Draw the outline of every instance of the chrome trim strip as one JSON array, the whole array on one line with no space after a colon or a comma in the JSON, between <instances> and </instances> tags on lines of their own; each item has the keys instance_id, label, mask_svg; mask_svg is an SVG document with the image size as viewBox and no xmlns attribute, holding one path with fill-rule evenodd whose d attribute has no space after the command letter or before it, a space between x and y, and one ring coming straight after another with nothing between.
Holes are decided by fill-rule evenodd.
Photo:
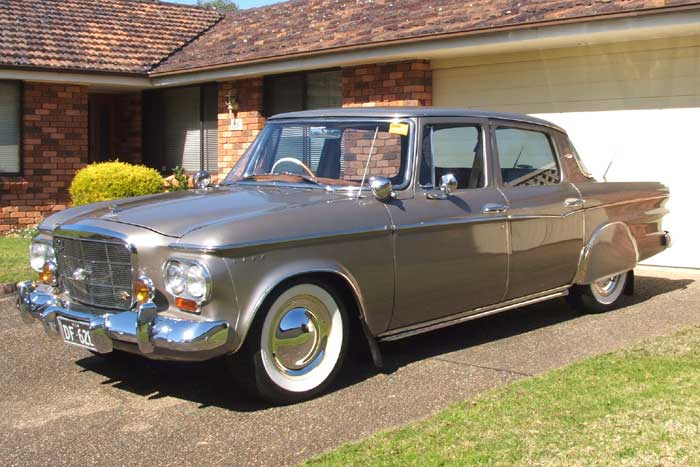
<instances>
[{"instance_id":1,"label":"chrome trim strip","mask_svg":"<svg viewBox=\"0 0 700 467\"><path fill-rule=\"evenodd\" d=\"M523 297L498 304L482 307L447 317L442 318L401 328L380 334L377 339L384 342L392 341L434 330L483 317L509 310L568 295L569 285L535 294Z\"/></svg>"},{"instance_id":2,"label":"chrome trim strip","mask_svg":"<svg viewBox=\"0 0 700 467\"><path fill-rule=\"evenodd\" d=\"M185 243L171 243L167 247L177 250L184 250L218 255L221 254L241 254L251 252L259 249L263 249L267 250L271 249L303 245L318 242L369 237L385 234L391 234L392 230L391 226L385 225L384 227L361 231L345 231L331 232L323 234L307 235L284 238L277 238L256 242L247 242L233 243L221 245L208 245Z\"/></svg>"}]
</instances>

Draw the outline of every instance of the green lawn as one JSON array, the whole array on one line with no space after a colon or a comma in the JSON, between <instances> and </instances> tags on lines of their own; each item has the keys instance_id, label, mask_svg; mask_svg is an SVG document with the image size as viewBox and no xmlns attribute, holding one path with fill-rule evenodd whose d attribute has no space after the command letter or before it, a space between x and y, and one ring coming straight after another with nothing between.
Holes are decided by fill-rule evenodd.
<instances>
[{"instance_id":1,"label":"green lawn","mask_svg":"<svg viewBox=\"0 0 700 467\"><path fill-rule=\"evenodd\" d=\"M36 274L29 266L28 251L30 239L19 237L0 237L0 284L9 283L15 283L23 280L35 278Z\"/></svg>"},{"instance_id":2,"label":"green lawn","mask_svg":"<svg viewBox=\"0 0 700 467\"><path fill-rule=\"evenodd\" d=\"M630 350L607 354L536 377L514 383L452 407L431 418L400 429L379 433L358 444L349 444L310 461L306 465L556 465L642 466L700 465L700 328L694 328L669 337L662 338Z\"/></svg>"}]
</instances>

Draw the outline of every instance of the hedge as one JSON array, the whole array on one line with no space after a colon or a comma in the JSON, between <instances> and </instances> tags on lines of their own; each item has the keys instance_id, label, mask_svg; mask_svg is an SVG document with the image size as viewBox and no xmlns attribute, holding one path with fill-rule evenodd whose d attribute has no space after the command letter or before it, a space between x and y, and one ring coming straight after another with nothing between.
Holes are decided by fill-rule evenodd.
<instances>
[{"instance_id":1,"label":"hedge","mask_svg":"<svg viewBox=\"0 0 700 467\"><path fill-rule=\"evenodd\" d=\"M90 164L77 172L70 186L70 195L74 206L102 201L164 192L164 181L158 172L154 169L139 165L134 165L117 161Z\"/></svg>"}]
</instances>

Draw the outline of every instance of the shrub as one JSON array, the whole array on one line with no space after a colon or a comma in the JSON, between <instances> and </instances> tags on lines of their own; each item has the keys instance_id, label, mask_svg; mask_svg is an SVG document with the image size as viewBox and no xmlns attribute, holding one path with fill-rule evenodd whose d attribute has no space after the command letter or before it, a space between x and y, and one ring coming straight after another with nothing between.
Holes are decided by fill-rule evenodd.
<instances>
[{"instance_id":1,"label":"shrub","mask_svg":"<svg viewBox=\"0 0 700 467\"><path fill-rule=\"evenodd\" d=\"M110 162L95 163L87 166L77 172L70 186L70 194L74 206L127 197L158 193L164 191L164 183L162 178L156 170L143 166L114 161Z\"/></svg>"}]
</instances>

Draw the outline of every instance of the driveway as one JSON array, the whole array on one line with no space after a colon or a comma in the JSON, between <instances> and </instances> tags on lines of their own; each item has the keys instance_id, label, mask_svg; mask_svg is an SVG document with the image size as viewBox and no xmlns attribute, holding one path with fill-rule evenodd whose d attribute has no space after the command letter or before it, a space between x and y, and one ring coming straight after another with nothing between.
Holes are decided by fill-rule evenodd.
<instances>
[{"instance_id":1,"label":"driveway","mask_svg":"<svg viewBox=\"0 0 700 467\"><path fill-rule=\"evenodd\" d=\"M332 393L312 401L288 407L268 407L245 399L228 379L221 363L191 364L155 362L135 357L111 362L46 337L38 324L30 327L21 323L11 298L0 301L0 451L3 465L287 465L347 442L429 415L442 408L499 385L656 336L669 334L681 328L700 324L700 276L646 275L638 277L635 297L626 297L625 306L609 314L580 316L571 311L562 300L543 303L382 346L388 370L376 372L369 363L347 369Z\"/></svg>"}]
</instances>

